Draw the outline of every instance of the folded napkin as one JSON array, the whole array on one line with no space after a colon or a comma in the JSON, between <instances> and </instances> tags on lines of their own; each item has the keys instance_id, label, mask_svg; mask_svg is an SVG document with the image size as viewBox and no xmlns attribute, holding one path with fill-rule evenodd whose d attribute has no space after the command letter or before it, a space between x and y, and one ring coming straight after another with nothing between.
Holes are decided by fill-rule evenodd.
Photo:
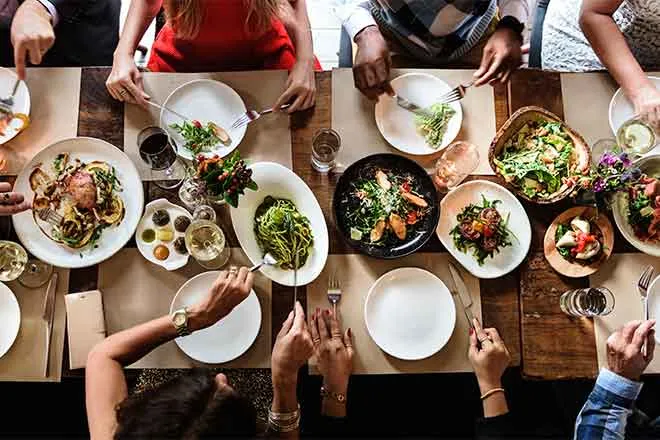
<instances>
[{"instance_id":1,"label":"folded napkin","mask_svg":"<svg viewBox=\"0 0 660 440\"><path fill-rule=\"evenodd\" d=\"M105 338L106 334L103 309L102 295L99 290L98 290L65 295L65 301L67 317L67 328L70 369L84 368L86 364L87 356L94 346Z\"/></svg>"}]
</instances>

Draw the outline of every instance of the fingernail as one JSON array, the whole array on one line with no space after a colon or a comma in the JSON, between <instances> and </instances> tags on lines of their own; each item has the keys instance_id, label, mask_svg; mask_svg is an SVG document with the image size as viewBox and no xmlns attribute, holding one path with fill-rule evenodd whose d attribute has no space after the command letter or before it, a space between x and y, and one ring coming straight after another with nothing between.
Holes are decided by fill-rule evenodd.
<instances>
[{"instance_id":1,"label":"fingernail","mask_svg":"<svg viewBox=\"0 0 660 440\"><path fill-rule=\"evenodd\" d=\"M349 327L347 331L349 338L352 337L352 331L350 327Z\"/></svg>"}]
</instances>

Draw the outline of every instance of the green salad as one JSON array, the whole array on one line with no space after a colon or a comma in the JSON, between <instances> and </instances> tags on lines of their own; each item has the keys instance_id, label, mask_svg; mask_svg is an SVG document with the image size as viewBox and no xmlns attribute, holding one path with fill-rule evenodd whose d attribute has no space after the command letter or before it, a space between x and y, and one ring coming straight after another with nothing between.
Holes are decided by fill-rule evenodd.
<instances>
[{"instance_id":1,"label":"green salad","mask_svg":"<svg viewBox=\"0 0 660 440\"><path fill-rule=\"evenodd\" d=\"M418 113L415 118L416 126L425 136L425 140L430 147L438 149L441 145L449 122L456 112L449 104L434 104L424 112Z\"/></svg>"},{"instance_id":2,"label":"green salad","mask_svg":"<svg viewBox=\"0 0 660 440\"><path fill-rule=\"evenodd\" d=\"M292 269L304 266L313 245L313 236L309 219L299 212L292 201L284 199L277 199L268 195L257 209L254 220L254 229L257 241L264 255L269 252L277 261L278 266L284 269Z\"/></svg>"},{"instance_id":3,"label":"green salad","mask_svg":"<svg viewBox=\"0 0 660 440\"><path fill-rule=\"evenodd\" d=\"M502 201L498 200L489 201L482 195L482 204L468 204L456 217L457 225L450 231L455 247L463 253L471 252L480 266L484 264L486 258L491 257L501 249L512 245L511 236L515 237L508 228L509 214L504 220L496 207Z\"/></svg>"},{"instance_id":4,"label":"green salad","mask_svg":"<svg viewBox=\"0 0 660 440\"><path fill-rule=\"evenodd\" d=\"M231 141L226 131L213 122L209 122L205 125L196 120L188 121L187 120L180 124L171 124L170 127L176 131L184 138L185 142L184 147L196 154L211 151L216 145L220 144L229 145Z\"/></svg>"},{"instance_id":5,"label":"green salad","mask_svg":"<svg viewBox=\"0 0 660 440\"><path fill-rule=\"evenodd\" d=\"M502 151L494 160L497 170L507 182L520 189L527 197L537 199L547 199L554 195L562 189L563 185L570 185L574 184L575 160L575 147L571 138L559 122L553 122L540 119L526 123L513 137L507 141Z\"/></svg>"}]
</instances>

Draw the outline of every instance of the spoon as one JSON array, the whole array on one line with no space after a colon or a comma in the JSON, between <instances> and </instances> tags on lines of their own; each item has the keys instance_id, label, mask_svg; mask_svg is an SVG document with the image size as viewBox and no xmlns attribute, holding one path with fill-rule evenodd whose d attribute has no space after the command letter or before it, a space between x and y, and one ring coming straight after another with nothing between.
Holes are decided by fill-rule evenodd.
<instances>
[{"instance_id":1,"label":"spoon","mask_svg":"<svg viewBox=\"0 0 660 440\"><path fill-rule=\"evenodd\" d=\"M271 266L277 264L277 260L269 253L268 252L265 256L264 254L263 260L259 263L250 268L249 272L254 272L258 270L264 265Z\"/></svg>"}]
</instances>

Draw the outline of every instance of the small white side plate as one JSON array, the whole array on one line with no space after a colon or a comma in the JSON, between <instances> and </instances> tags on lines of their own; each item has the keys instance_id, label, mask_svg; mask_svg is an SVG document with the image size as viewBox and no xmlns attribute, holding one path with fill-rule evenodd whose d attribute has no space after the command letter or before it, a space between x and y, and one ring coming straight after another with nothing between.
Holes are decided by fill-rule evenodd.
<instances>
[{"instance_id":1,"label":"small white side plate","mask_svg":"<svg viewBox=\"0 0 660 440\"><path fill-rule=\"evenodd\" d=\"M217 154L221 157L226 156L236 149L242 140L247 130L247 124L233 131L228 130L235 120L246 112L246 107L238 93L222 82L202 79L189 82L180 86L170 94L163 105L185 116L205 124L212 121L226 130L229 134L231 141L230 145L226 146L220 143L210 151L202 152L204 156L210 157ZM183 121L179 117L163 109L160 115L160 123L162 128L168 132L179 148L177 152L183 159L193 160L193 153L184 147L185 142L181 135L169 126L175 123L180 125Z\"/></svg>"},{"instance_id":2,"label":"small white side plate","mask_svg":"<svg viewBox=\"0 0 660 440\"><path fill-rule=\"evenodd\" d=\"M620 126L634 116L634 108L632 104L628 99L620 88L619 88L612 97L609 108L609 123L612 131L615 136ZM649 78L658 90L660 90L660 77L653 77L649 76Z\"/></svg>"},{"instance_id":3,"label":"small white side plate","mask_svg":"<svg viewBox=\"0 0 660 440\"><path fill-rule=\"evenodd\" d=\"M13 344L18 334L21 320L21 315L18 301L10 289L4 283L0 283L0 357L4 356L9 350Z\"/></svg>"},{"instance_id":4,"label":"small white side plate","mask_svg":"<svg viewBox=\"0 0 660 440\"><path fill-rule=\"evenodd\" d=\"M190 357L198 361L211 364L225 363L237 358L246 352L252 345L258 336L261 325L262 312L259 301L253 290L244 301L234 308L231 313L210 327L196 332L188 336L176 338L175 343ZM212 271L200 274L187 281L179 290L171 303L170 312L196 304L205 297L220 271Z\"/></svg>"},{"instance_id":5,"label":"small white side plate","mask_svg":"<svg viewBox=\"0 0 660 440\"><path fill-rule=\"evenodd\" d=\"M449 340L454 330L456 319L455 305L452 296L445 285L437 276L423 269L409 267L392 270L380 277L371 288L365 302L365 323L370 336L381 349L390 355L403 360L419 360L429 357L441 350Z\"/></svg>"},{"instance_id":6,"label":"small white side plate","mask_svg":"<svg viewBox=\"0 0 660 440\"><path fill-rule=\"evenodd\" d=\"M514 270L525 259L531 243L531 226L527 215L522 205L511 192L499 185L489 181L477 180L462 184L446 195L441 202L440 206L441 216L436 232L442 244L463 267L478 278L488 279L501 277ZM511 239L513 245L503 248L491 258L487 258L481 267L470 251L464 253L455 247L450 231L457 225L456 216L469 204L482 204L482 195L486 197L489 201L500 200L497 209L503 219L509 218L508 228L513 235Z\"/></svg>"},{"instance_id":7,"label":"small white side plate","mask_svg":"<svg viewBox=\"0 0 660 440\"><path fill-rule=\"evenodd\" d=\"M444 148L454 140L460 131L463 115L460 100L449 104L456 112L449 122L441 146L437 149L429 146L415 125L415 114L397 105L396 99L388 96L382 96L375 107L375 117L377 126L383 137L395 148L405 153L416 155L427 155L436 153ZM440 78L429 74L415 73L408 73L400 76L392 80L391 84L396 93L425 109L438 102L440 97L451 90L451 86Z\"/></svg>"},{"instance_id":8,"label":"small white side plate","mask_svg":"<svg viewBox=\"0 0 660 440\"><path fill-rule=\"evenodd\" d=\"M25 82L23 80L18 87L14 99L13 113L21 113L29 116L30 112L31 104L29 91ZM4 68L0 68L0 96L3 97L9 96L15 83L17 77L14 71ZM4 136L0 136L0 145L4 144L12 139L20 133L15 130L8 128Z\"/></svg>"}]
</instances>

